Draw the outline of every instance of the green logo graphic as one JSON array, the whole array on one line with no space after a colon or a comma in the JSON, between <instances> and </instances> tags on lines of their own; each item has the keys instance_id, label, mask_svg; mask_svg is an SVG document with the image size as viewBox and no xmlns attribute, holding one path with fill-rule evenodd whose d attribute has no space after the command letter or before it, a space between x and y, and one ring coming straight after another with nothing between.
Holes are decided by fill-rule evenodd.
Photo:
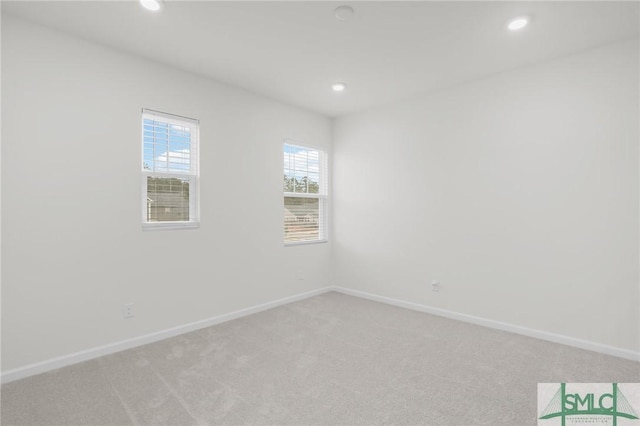
<instances>
[{"instance_id":1,"label":"green logo graphic","mask_svg":"<svg viewBox=\"0 0 640 426\"><path fill-rule=\"evenodd\" d=\"M584 416L588 415L597 416L612 416L613 426L617 426L617 418L638 419L638 415L633 408L624 395L619 389L617 383L612 383L612 392L598 395L591 393L566 393L566 383L561 383L559 389L549 403L538 419L543 420L560 417L562 422L562 426L565 426L567 416Z\"/></svg>"}]
</instances>

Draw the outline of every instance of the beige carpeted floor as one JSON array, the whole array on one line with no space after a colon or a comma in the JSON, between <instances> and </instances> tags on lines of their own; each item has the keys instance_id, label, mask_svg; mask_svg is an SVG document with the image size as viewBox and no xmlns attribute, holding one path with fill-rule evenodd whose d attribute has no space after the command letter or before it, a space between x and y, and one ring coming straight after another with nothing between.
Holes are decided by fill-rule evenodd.
<instances>
[{"instance_id":1,"label":"beige carpeted floor","mask_svg":"<svg viewBox=\"0 0 640 426\"><path fill-rule=\"evenodd\" d=\"M325 294L202 330L8 384L2 387L1 425L215 425L219 424L292 425L364 425L387 424L427 425L536 425L537 412L537 382L640 382L640 363L634 362L377 303L337 293Z\"/></svg>"}]
</instances>

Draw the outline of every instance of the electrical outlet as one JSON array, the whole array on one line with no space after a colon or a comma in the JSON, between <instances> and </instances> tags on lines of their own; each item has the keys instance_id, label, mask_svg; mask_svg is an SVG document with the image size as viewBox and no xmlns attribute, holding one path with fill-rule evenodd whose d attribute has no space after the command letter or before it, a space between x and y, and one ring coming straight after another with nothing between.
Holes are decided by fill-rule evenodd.
<instances>
[{"instance_id":1,"label":"electrical outlet","mask_svg":"<svg viewBox=\"0 0 640 426\"><path fill-rule=\"evenodd\" d=\"M440 290L440 282L435 280L431 282L432 290L434 292L439 292Z\"/></svg>"},{"instance_id":2,"label":"electrical outlet","mask_svg":"<svg viewBox=\"0 0 640 426\"><path fill-rule=\"evenodd\" d=\"M126 303L123 308L123 318L128 319L128 318L132 318L134 317L134 313L133 310L134 304L132 303Z\"/></svg>"}]
</instances>

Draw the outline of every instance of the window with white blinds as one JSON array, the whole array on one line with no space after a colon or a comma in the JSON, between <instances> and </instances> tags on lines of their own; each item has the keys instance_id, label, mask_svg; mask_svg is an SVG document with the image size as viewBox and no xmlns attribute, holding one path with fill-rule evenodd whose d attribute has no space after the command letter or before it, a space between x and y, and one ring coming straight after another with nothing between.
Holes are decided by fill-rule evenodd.
<instances>
[{"instance_id":1,"label":"window with white blinds","mask_svg":"<svg viewBox=\"0 0 640 426\"><path fill-rule=\"evenodd\" d=\"M327 185L327 162L326 153L320 150L299 145L285 141L284 146L284 240L285 244L295 244L313 242L325 242L327 238Z\"/></svg>"},{"instance_id":2,"label":"window with white blinds","mask_svg":"<svg viewBox=\"0 0 640 426\"><path fill-rule=\"evenodd\" d=\"M151 110L143 108L142 115L142 220L144 229L197 227L199 223L198 204L198 164L199 124L197 120Z\"/></svg>"}]
</instances>

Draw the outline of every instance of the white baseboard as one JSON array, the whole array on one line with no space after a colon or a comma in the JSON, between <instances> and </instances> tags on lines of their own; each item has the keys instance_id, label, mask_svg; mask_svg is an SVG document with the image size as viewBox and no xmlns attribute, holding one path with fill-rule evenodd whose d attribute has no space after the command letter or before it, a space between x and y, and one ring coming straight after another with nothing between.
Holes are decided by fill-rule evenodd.
<instances>
[{"instance_id":1,"label":"white baseboard","mask_svg":"<svg viewBox=\"0 0 640 426\"><path fill-rule=\"evenodd\" d=\"M6 383L92 359L102 356L151 343L228 321L300 300L331 291L330 287L322 288L284 298L247 308L179 326L97 347L43 361L3 372L1 376L1 383Z\"/></svg>"},{"instance_id":2,"label":"white baseboard","mask_svg":"<svg viewBox=\"0 0 640 426\"><path fill-rule=\"evenodd\" d=\"M6 383L117 352L144 345L249 315L279 306L328 292L333 291L366 299L422 312L523 335L631 360L640 361L640 352L619 348L584 340L483 318L378 295L362 291L336 286L329 286L221 315L164 330L82 351L2 372L0 383Z\"/></svg>"},{"instance_id":3,"label":"white baseboard","mask_svg":"<svg viewBox=\"0 0 640 426\"><path fill-rule=\"evenodd\" d=\"M514 333L543 340L588 350L635 361L640 361L640 353L630 350L606 345L594 342L534 329L460 313L448 310L382 296L362 291L332 285L331 290L350 295L370 300L427 313L500 330Z\"/></svg>"}]
</instances>

